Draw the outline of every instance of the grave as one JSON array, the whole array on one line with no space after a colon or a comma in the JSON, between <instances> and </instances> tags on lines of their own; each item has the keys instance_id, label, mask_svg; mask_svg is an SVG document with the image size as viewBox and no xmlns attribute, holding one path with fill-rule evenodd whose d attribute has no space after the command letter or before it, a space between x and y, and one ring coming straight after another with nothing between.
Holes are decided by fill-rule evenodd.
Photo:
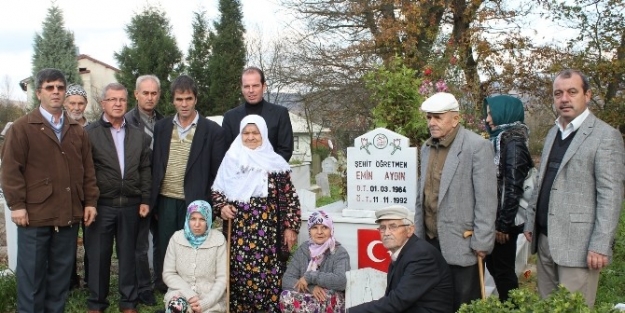
<instances>
[{"instance_id":1,"label":"grave","mask_svg":"<svg viewBox=\"0 0 625 313\"><path fill-rule=\"evenodd\" d=\"M331 195L328 173L322 172L315 175L316 186L317 184L321 190L321 196L324 197L330 197Z\"/></svg>"},{"instance_id":2,"label":"grave","mask_svg":"<svg viewBox=\"0 0 625 313\"><path fill-rule=\"evenodd\" d=\"M403 205L414 213L417 188L417 148L409 146L408 138L399 134L383 128L378 128L355 139L353 147L347 147L347 197L348 207L342 212L343 216L374 218L377 210L393 204Z\"/></svg>"},{"instance_id":3,"label":"grave","mask_svg":"<svg viewBox=\"0 0 625 313\"><path fill-rule=\"evenodd\" d=\"M322 168L322 172L330 174L336 174L338 169L338 162L336 158L332 156L329 156L323 160L321 166Z\"/></svg>"}]
</instances>

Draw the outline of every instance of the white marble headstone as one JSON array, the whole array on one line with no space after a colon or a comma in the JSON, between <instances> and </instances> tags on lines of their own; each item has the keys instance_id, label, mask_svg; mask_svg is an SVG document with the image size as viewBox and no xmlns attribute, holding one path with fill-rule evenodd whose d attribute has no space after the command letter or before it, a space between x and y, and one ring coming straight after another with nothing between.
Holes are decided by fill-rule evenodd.
<instances>
[{"instance_id":1,"label":"white marble headstone","mask_svg":"<svg viewBox=\"0 0 625 313\"><path fill-rule=\"evenodd\" d=\"M393 204L400 204L414 212L417 189L417 148L409 146L408 138L384 128L378 128L355 138L354 147L347 147L347 196L348 208L342 212L344 216L363 217L374 217L374 211Z\"/></svg>"}]
</instances>

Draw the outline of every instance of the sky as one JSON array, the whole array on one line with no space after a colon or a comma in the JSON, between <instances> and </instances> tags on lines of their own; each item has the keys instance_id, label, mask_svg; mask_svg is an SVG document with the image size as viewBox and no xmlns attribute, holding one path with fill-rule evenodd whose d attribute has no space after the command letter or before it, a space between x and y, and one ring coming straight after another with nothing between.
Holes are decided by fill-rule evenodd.
<instances>
[{"instance_id":1,"label":"sky","mask_svg":"<svg viewBox=\"0 0 625 313\"><path fill-rule=\"evenodd\" d=\"M66 28L74 32L75 42L80 54L85 54L116 67L118 67L113 55L121 50L124 44L129 44L124 28L130 21L134 13L141 11L146 4L157 5L164 9L172 27L172 32L180 48L185 54L191 41L193 12L203 7L210 22L218 18L218 0L56 0L56 5L63 11ZM42 24L53 1L47 0L1 0L0 9L0 85L4 94L7 79L11 85L10 96L16 100L26 100L26 95L18 86L19 81L31 75L31 61L35 34L42 32ZM278 5L278 0L241 0L244 21L249 37L261 31L264 37L277 33L286 26L288 14Z\"/></svg>"}]
</instances>

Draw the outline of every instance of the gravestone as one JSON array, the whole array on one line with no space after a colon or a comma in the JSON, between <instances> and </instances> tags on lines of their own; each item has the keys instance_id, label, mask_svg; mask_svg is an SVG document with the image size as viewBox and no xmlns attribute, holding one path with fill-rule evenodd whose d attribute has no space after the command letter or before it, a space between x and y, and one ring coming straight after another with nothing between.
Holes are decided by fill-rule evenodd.
<instances>
[{"instance_id":1,"label":"gravestone","mask_svg":"<svg viewBox=\"0 0 625 313\"><path fill-rule=\"evenodd\" d=\"M320 187L321 191L321 195L324 197L330 197L331 195L329 182L328 173L327 173L322 172L315 175L316 184Z\"/></svg>"},{"instance_id":2,"label":"gravestone","mask_svg":"<svg viewBox=\"0 0 625 313\"><path fill-rule=\"evenodd\" d=\"M316 207L316 195L314 192L304 189L298 189L297 192L299 199L302 211L303 212L311 212L315 211Z\"/></svg>"},{"instance_id":3,"label":"gravestone","mask_svg":"<svg viewBox=\"0 0 625 313\"><path fill-rule=\"evenodd\" d=\"M311 185L310 182L311 178L310 171L310 162L304 162L300 164L291 165L291 179L293 184L297 190L310 189Z\"/></svg>"},{"instance_id":4,"label":"gravestone","mask_svg":"<svg viewBox=\"0 0 625 313\"><path fill-rule=\"evenodd\" d=\"M371 268L365 268L363 269L351 270L345 273L347 282L345 296L345 306L348 310L351 307L378 299L384 296L387 282L387 274L378 270Z\"/></svg>"},{"instance_id":5,"label":"gravestone","mask_svg":"<svg viewBox=\"0 0 625 313\"><path fill-rule=\"evenodd\" d=\"M17 260L17 226L12 222L11 217L11 212L8 208L5 201L3 194L0 194L0 210L5 211L1 214L5 214L5 226L7 247L8 261L9 268L12 272L16 270Z\"/></svg>"},{"instance_id":6,"label":"gravestone","mask_svg":"<svg viewBox=\"0 0 625 313\"><path fill-rule=\"evenodd\" d=\"M375 211L393 204L399 204L414 212L416 200L417 186L417 148L409 146L408 138L384 128L378 128L355 138L353 147L347 147L347 208L343 212L343 216L375 218Z\"/></svg>"},{"instance_id":7,"label":"gravestone","mask_svg":"<svg viewBox=\"0 0 625 313\"><path fill-rule=\"evenodd\" d=\"M322 172L330 174L336 174L337 172L338 167L338 163L337 159L332 156L329 156L323 160L321 165L322 167Z\"/></svg>"}]
</instances>

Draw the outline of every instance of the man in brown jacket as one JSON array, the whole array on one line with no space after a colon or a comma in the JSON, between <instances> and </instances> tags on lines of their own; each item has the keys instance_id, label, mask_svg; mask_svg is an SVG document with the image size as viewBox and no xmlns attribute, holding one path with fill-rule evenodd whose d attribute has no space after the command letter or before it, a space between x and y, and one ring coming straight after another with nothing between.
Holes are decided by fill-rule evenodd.
<instances>
[{"instance_id":1,"label":"man in brown jacket","mask_svg":"<svg viewBox=\"0 0 625 313\"><path fill-rule=\"evenodd\" d=\"M18 247L16 275L18 298L17 308L19 312L63 312L69 289L70 279L76 247L78 224L82 218L87 226L94 221L96 214L96 204L99 193L96 182L90 144L83 127L64 113L62 109L65 96L66 80L62 72L56 69L42 69L35 78L36 94L42 105L15 121L8 132L0 155L2 162L0 169L2 185L8 207L11 211L11 219L17 225Z\"/></svg>"}]
</instances>

